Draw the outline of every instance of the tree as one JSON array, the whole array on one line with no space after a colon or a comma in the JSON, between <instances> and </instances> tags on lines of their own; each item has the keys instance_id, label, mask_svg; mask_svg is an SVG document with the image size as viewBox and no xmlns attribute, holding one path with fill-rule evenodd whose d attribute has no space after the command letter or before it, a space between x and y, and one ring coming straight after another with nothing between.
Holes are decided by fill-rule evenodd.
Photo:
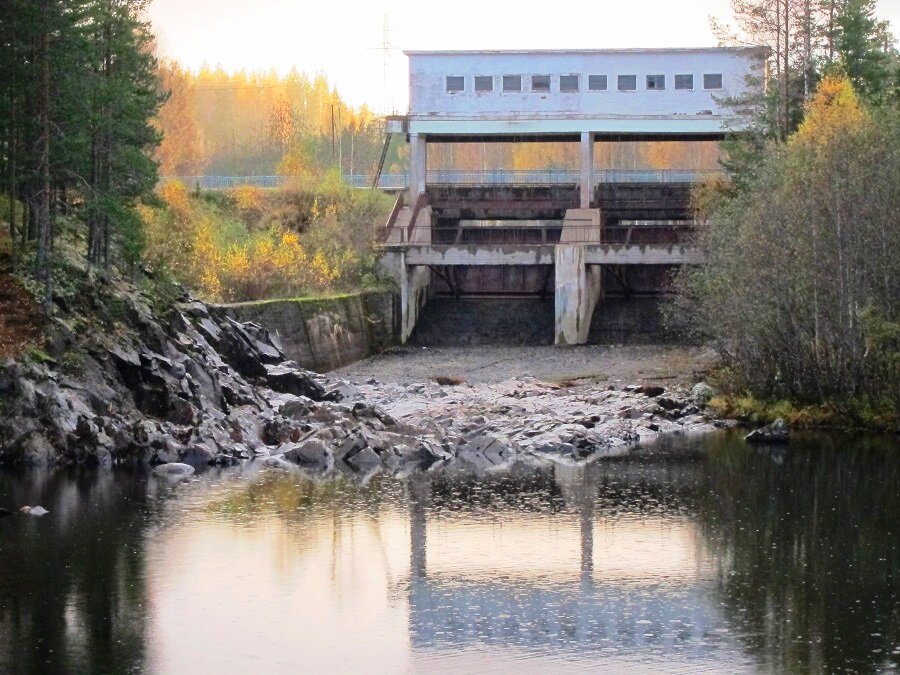
<instances>
[{"instance_id":1,"label":"tree","mask_svg":"<svg viewBox=\"0 0 900 675\"><path fill-rule=\"evenodd\" d=\"M197 117L197 102L194 78L175 62L161 62L159 66L160 85L167 98L160 109L156 119L156 125L163 137L156 154L160 174L168 176L182 176L201 175L207 162L207 156L203 131Z\"/></svg>"},{"instance_id":2,"label":"tree","mask_svg":"<svg viewBox=\"0 0 900 675\"><path fill-rule=\"evenodd\" d=\"M870 110L860 101L847 78L824 77L811 101L804 122L785 144L770 144L763 148L760 162L741 190L725 189L714 199L698 239L708 255L706 266L684 271L679 282L693 315L720 341L723 352L747 389L762 397L785 396L804 401L842 401L848 398L900 406L895 383L900 376L900 260L897 256L900 236L900 111L888 108Z\"/></svg>"},{"instance_id":3,"label":"tree","mask_svg":"<svg viewBox=\"0 0 900 675\"><path fill-rule=\"evenodd\" d=\"M148 24L141 19L148 0L99 0L92 5L90 28L95 48L89 117L91 140L91 173L88 182L90 190L88 209L88 261L94 264L110 265L110 248L113 235L126 238L134 234L133 227L123 227L113 232L112 227L116 222L128 222L126 215L136 199L152 190L157 180L156 166L151 153L159 143L159 135L151 122L162 101L156 77L157 63L150 50L152 39ZM129 241L126 246L132 250L137 242Z\"/></svg>"},{"instance_id":4,"label":"tree","mask_svg":"<svg viewBox=\"0 0 900 675\"><path fill-rule=\"evenodd\" d=\"M4 141L1 158L5 169L5 187L11 202L24 204L25 221L18 230L14 222L15 208L10 209L10 233L34 248L34 275L43 282L48 309L52 291L52 262L57 219L72 215L87 225L88 261L108 266L113 260L111 245L114 238L133 254L139 239L130 213L137 200L151 191L157 179L151 152L160 139L149 123L160 101L149 27L143 19L146 0L10 0L0 5L0 89L5 95L0 120Z\"/></svg>"},{"instance_id":5,"label":"tree","mask_svg":"<svg viewBox=\"0 0 900 675\"><path fill-rule=\"evenodd\" d=\"M875 0L847 0L836 20L835 45L840 64L854 86L863 96L874 101L878 100L890 86L888 65L890 51L893 47L889 40L889 34L886 22L879 22L875 17Z\"/></svg>"}]
</instances>

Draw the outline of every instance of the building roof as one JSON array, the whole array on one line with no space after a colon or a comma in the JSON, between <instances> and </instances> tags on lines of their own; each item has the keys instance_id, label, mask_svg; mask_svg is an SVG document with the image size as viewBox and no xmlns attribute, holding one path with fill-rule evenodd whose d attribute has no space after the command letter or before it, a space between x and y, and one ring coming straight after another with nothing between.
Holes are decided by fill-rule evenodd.
<instances>
[{"instance_id":1,"label":"building roof","mask_svg":"<svg viewBox=\"0 0 900 675\"><path fill-rule=\"evenodd\" d=\"M406 56L429 55L515 55L531 54L535 55L584 54L624 54L657 53L755 53L766 55L771 51L768 47L760 46L746 46L744 47L708 47L686 48L627 48L605 49L522 49L500 50L403 50Z\"/></svg>"}]
</instances>

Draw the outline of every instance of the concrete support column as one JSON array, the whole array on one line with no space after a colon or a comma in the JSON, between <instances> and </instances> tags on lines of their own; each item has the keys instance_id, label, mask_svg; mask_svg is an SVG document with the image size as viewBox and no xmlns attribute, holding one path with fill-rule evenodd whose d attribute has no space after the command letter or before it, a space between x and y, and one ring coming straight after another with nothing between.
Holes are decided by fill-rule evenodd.
<instances>
[{"instance_id":1,"label":"concrete support column","mask_svg":"<svg viewBox=\"0 0 900 675\"><path fill-rule=\"evenodd\" d=\"M555 344L560 345L569 345L584 344L587 340L593 313L601 294L601 269L599 265L585 265L585 246L560 244L555 247Z\"/></svg>"},{"instance_id":2,"label":"concrete support column","mask_svg":"<svg viewBox=\"0 0 900 675\"><path fill-rule=\"evenodd\" d=\"M409 204L414 205L419 195L425 192L427 159L427 137L414 133L409 135L410 154L409 157L410 176L409 189Z\"/></svg>"},{"instance_id":3,"label":"concrete support column","mask_svg":"<svg viewBox=\"0 0 900 675\"><path fill-rule=\"evenodd\" d=\"M590 132L581 132L581 138L580 193L580 208L585 209L590 208L593 195L594 183L594 173L593 169L594 157L594 135Z\"/></svg>"},{"instance_id":4,"label":"concrete support column","mask_svg":"<svg viewBox=\"0 0 900 675\"><path fill-rule=\"evenodd\" d=\"M417 322L419 314L426 304L428 299L431 271L427 266L406 266L406 254L403 250L400 254L400 269L401 323L401 344L406 344Z\"/></svg>"}]
</instances>

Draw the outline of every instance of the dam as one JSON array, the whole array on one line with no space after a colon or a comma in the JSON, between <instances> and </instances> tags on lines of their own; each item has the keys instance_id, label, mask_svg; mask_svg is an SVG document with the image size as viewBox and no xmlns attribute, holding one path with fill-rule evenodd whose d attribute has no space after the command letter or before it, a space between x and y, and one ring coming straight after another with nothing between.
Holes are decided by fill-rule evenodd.
<instances>
[{"instance_id":1,"label":"dam","mask_svg":"<svg viewBox=\"0 0 900 675\"><path fill-rule=\"evenodd\" d=\"M472 51L409 51L409 112L389 119L389 134L401 135L408 143L409 175L408 188L400 193L384 229L381 263L397 280L401 296L401 342L409 341L429 303L478 299L541 300L552 312L552 333L546 341L562 345L585 344L607 305L627 314L627 301L664 296L674 269L703 261L703 252L693 245L690 235L695 226L691 201L692 187L719 174L719 141L746 128L747 121L738 104L764 76L765 49L758 48Z\"/></svg>"}]
</instances>

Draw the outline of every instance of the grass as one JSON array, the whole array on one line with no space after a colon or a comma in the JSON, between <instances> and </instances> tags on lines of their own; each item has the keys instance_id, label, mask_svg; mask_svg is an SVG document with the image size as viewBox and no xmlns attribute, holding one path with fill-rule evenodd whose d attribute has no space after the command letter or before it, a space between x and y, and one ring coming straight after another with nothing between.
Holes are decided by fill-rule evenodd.
<instances>
[{"instance_id":1,"label":"grass","mask_svg":"<svg viewBox=\"0 0 900 675\"><path fill-rule=\"evenodd\" d=\"M722 395L711 398L708 405L720 417L735 419L754 425L768 424L779 418L783 419L793 428L859 429L891 433L900 433L900 411L887 404L880 406L874 406L858 402L850 402L839 405L833 402L811 405L800 405L787 400L771 401L764 401L748 395Z\"/></svg>"},{"instance_id":2,"label":"grass","mask_svg":"<svg viewBox=\"0 0 900 675\"><path fill-rule=\"evenodd\" d=\"M310 303L315 303L321 301L330 301L354 298L372 292L385 292L392 289L386 285L383 287L373 287L350 291L332 292L334 291L323 291L320 293L311 293L307 295L296 297L274 298L250 301L246 301L230 303L216 303L220 306L227 307L261 306L275 303L290 302L294 302L303 304Z\"/></svg>"}]
</instances>

